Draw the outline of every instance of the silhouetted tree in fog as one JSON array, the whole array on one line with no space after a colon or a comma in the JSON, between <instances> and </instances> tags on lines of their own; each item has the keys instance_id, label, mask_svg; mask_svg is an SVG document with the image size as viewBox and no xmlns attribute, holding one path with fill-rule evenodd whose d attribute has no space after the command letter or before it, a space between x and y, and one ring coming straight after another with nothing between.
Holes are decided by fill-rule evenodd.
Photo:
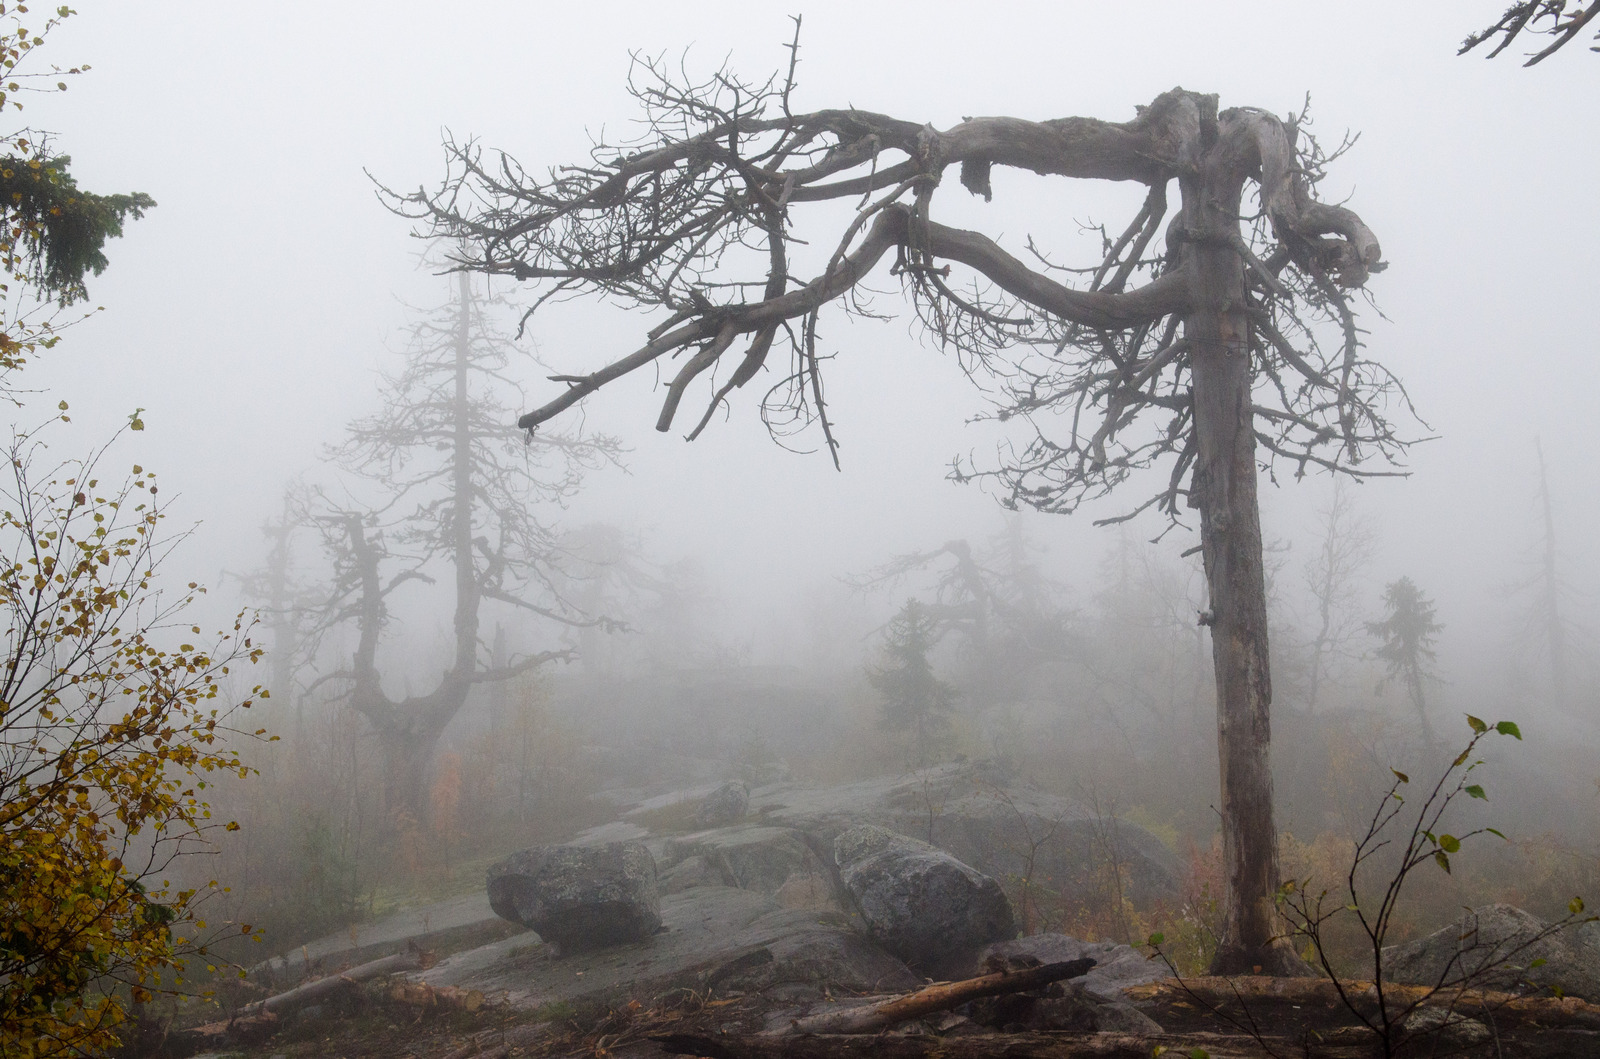
<instances>
[{"instance_id":1,"label":"silhouetted tree in fog","mask_svg":"<svg viewBox=\"0 0 1600 1059\"><path fill-rule=\"evenodd\" d=\"M882 662L868 669L868 680L881 696L881 727L905 734L909 739L912 766L919 767L929 764L940 741L948 734L955 703L955 689L935 675L928 654L939 640L939 623L923 604L913 598L891 619L885 631Z\"/></svg>"},{"instance_id":2,"label":"silhouetted tree in fog","mask_svg":"<svg viewBox=\"0 0 1600 1059\"><path fill-rule=\"evenodd\" d=\"M1026 538L1019 516L1011 516L1001 537L976 550L966 539L949 540L937 549L901 555L862 575L845 578L846 583L861 592L895 586L915 574L933 572L933 601L921 604L929 618L935 622L941 638L952 633L960 639L963 689L981 705L1017 701L1025 693L1030 677L1042 666L1061 661L1069 654L1073 639L1069 625L1070 613L1054 598L1057 588L1044 575L1033 558L1038 546Z\"/></svg>"},{"instance_id":3,"label":"silhouetted tree in fog","mask_svg":"<svg viewBox=\"0 0 1600 1059\"><path fill-rule=\"evenodd\" d=\"M1551 701L1560 708L1570 704L1577 674L1573 670L1581 667L1586 631L1572 619L1574 589L1566 578L1557 541L1555 512L1542 445L1535 440L1539 467L1537 501L1540 519L1540 535L1534 558L1535 572L1510 588L1512 592L1528 592L1532 597L1526 609L1523 635L1533 643L1548 665Z\"/></svg>"},{"instance_id":4,"label":"silhouetted tree in fog","mask_svg":"<svg viewBox=\"0 0 1600 1059\"><path fill-rule=\"evenodd\" d=\"M1375 655L1384 662L1389 677L1401 681L1410 700L1417 712L1424 740L1431 746L1436 742L1427 714L1425 682L1434 676L1432 666L1436 656L1433 647L1437 633L1444 627L1436 621L1436 608L1408 576L1386 585L1383 599L1385 614L1382 620L1367 623L1368 632L1381 641Z\"/></svg>"},{"instance_id":5,"label":"silhouetted tree in fog","mask_svg":"<svg viewBox=\"0 0 1600 1059\"><path fill-rule=\"evenodd\" d=\"M824 310L864 311L862 283L886 259L931 335L997 396L996 416L1028 432L992 469L959 464L956 478L992 477L1006 504L1066 513L1159 466L1159 484L1127 511L1198 512L1217 687L1228 918L1215 970L1307 973L1283 937L1274 899L1280 881L1269 761L1271 689L1257 491L1258 460L1365 475L1405 447L1388 416L1408 406L1399 383L1365 355L1350 293L1383 267L1378 240L1354 212L1315 197L1330 161L1300 118L1219 104L1217 96L1173 88L1138 109L1132 120L972 118L948 128L856 109L795 110L796 45L786 75L746 84L725 70L692 84L661 63L639 60L630 88L645 110L640 135L626 145L597 144L590 162L539 173L469 142L446 141L449 172L440 188L393 196L394 207L421 221L422 234L461 242L460 266L540 284L549 296L584 290L662 314L638 349L590 372L554 376L565 391L518 421L531 431L623 375L683 358L668 380L656 428L669 431L691 386L709 379L696 437L735 391L788 354L761 406L778 435L813 425L837 463L838 447L823 388ZM986 235L936 222L934 203L947 175L989 200L995 166L1047 176L1117 181L1143 188L1142 202L1125 228L1102 230L1098 262L1071 269L1031 243L1020 257ZM838 233L796 231L804 211L836 218L843 202L856 208ZM1061 200L1043 202L1040 217L1063 215Z\"/></svg>"},{"instance_id":6,"label":"silhouetted tree in fog","mask_svg":"<svg viewBox=\"0 0 1600 1059\"><path fill-rule=\"evenodd\" d=\"M1358 589L1355 578L1372 557L1374 546L1372 530L1356 513L1348 485L1337 480L1332 497L1320 514L1322 537L1317 551L1304 568L1304 578L1316 605L1315 632L1311 639L1306 704L1307 711L1316 711L1323 684L1336 660L1359 634L1361 624L1354 614L1355 599Z\"/></svg>"},{"instance_id":7,"label":"silhouetted tree in fog","mask_svg":"<svg viewBox=\"0 0 1600 1059\"><path fill-rule=\"evenodd\" d=\"M474 293L469 275L453 277L454 298L414 323L404 371L386 383L382 411L351 424L347 440L332 453L342 467L376 484L383 499L371 509L328 504L313 512L335 564L334 587L325 611L331 623L353 621L360 635L349 666L336 675L349 685L349 701L371 724L384 751L387 812L421 820L427 770L440 737L475 685L508 680L573 652L559 649L496 659L480 630L482 608L489 603L564 625L605 625L609 620L571 607L554 589L551 568L558 556L551 530L534 515L537 507L558 504L578 489L584 469L615 459L616 447L608 438L547 435L525 440L499 394L516 388L508 373L511 349L489 321L487 299ZM396 700L385 691L378 663L378 646L389 619L388 597L402 586L432 580L436 567L448 572L454 598L452 660L431 691Z\"/></svg>"}]
</instances>

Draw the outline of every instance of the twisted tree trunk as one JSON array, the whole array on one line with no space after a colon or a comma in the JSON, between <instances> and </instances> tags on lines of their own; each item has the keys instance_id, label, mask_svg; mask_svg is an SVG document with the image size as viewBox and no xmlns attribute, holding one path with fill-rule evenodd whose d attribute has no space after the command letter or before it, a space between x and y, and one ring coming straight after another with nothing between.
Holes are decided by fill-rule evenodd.
<instances>
[{"instance_id":1,"label":"twisted tree trunk","mask_svg":"<svg viewBox=\"0 0 1600 1059\"><path fill-rule=\"evenodd\" d=\"M1210 626L1216 686L1224 867L1229 897L1223 933L1211 970L1216 974L1311 974L1286 940L1273 897L1280 883L1270 764L1270 710L1272 697L1252 399L1253 384L1246 265L1229 233L1236 233L1245 178L1240 152L1225 142L1212 149L1196 171L1181 178L1183 208L1179 220L1185 267L1193 278L1193 308L1182 321L1191 352L1196 465L1188 503L1200 512L1202 552L1209 590L1209 608L1201 620Z\"/></svg>"}]
</instances>

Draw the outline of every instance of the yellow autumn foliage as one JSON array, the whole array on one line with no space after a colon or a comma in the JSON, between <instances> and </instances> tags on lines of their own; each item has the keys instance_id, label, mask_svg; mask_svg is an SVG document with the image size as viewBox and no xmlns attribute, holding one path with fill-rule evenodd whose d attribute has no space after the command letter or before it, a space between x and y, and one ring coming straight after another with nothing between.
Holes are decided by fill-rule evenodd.
<instances>
[{"instance_id":1,"label":"yellow autumn foliage","mask_svg":"<svg viewBox=\"0 0 1600 1059\"><path fill-rule=\"evenodd\" d=\"M199 904L217 885L182 890L165 878L172 860L219 827L205 799L208 776L250 771L224 737L235 732L234 716L250 702L232 702L226 684L231 667L261 657L242 619L201 647L201 630L182 617L201 589L192 584L174 597L162 595L155 571L176 540L160 536L155 474L137 466L119 485L101 482L95 471L106 449L35 474L47 453L37 434L14 437L0 497L0 820L0 1051L31 1057L109 1050L131 1001L146 1001L154 991L184 990L185 959L202 953L216 928L205 925Z\"/></svg>"}]
</instances>

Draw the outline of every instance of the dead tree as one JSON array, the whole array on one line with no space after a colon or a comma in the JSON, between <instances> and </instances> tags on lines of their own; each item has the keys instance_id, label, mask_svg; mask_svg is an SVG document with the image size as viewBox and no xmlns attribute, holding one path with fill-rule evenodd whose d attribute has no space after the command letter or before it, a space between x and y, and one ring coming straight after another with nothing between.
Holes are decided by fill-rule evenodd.
<instances>
[{"instance_id":1,"label":"dead tree","mask_svg":"<svg viewBox=\"0 0 1600 1059\"><path fill-rule=\"evenodd\" d=\"M1069 627L1069 614L1053 597L1059 587L1046 578L1033 557L1037 547L1024 533L1020 515L1012 514L1002 535L976 550L965 538L947 541L937 549L900 555L862 574L842 578L848 585L862 594L896 587L908 578L938 570L931 588L933 597L923 610L937 623L939 640L954 632L961 641L965 690L982 701L1020 701L1033 674L1074 654L1076 636Z\"/></svg>"},{"instance_id":2,"label":"dead tree","mask_svg":"<svg viewBox=\"0 0 1600 1059\"><path fill-rule=\"evenodd\" d=\"M1458 54L1464 54L1499 37L1499 42L1488 51L1487 58L1495 58L1521 37L1543 35L1554 39L1524 61L1524 66L1533 66L1547 58L1581 35L1600 15L1600 0L1518 0L1509 6L1496 22L1468 36L1459 47ZM1600 44L1595 44L1589 49L1600 53ZM1600 28L1596 28L1595 39L1600 41Z\"/></svg>"},{"instance_id":3,"label":"dead tree","mask_svg":"<svg viewBox=\"0 0 1600 1059\"><path fill-rule=\"evenodd\" d=\"M1541 522L1541 533L1533 559L1534 573L1506 587L1509 593L1531 595L1523 612L1524 624L1518 637L1519 642L1544 655L1549 667L1549 690L1552 703L1563 708L1571 704L1577 663L1582 660L1587 631L1571 619L1573 588L1562 575L1561 551L1557 546L1555 515L1542 443L1535 439L1539 468L1537 500Z\"/></svg>"},{"instance_id":4,"label":"dead tree","mask_svg":"<svg viewBox=\"0 0 1600 1059\"><path fill-rule=\"evenodd\" d=\"M1319 201L1315 190L1330 159L1300 121L1248 107L1222 109L1216 96L1173 88L1138 109L1134 119L972 117L946 129L858 109L797 111L792 104L797 52L792 45L787 75L749 84L723 70L696 84L649 59L638 59L629 86L645 110L640 137L625 145L597 144L590 162L534 173L509 156L446 137L448 172L441 186L390 198L425 234L461 244L458 267L533 283L549 298L582 291L662 313L641 347L589 373L553 376L565 389L518 421L531 431L623 375L680 361L667 383L657 428L668 431L692 385L710 379L695 438L733 393L789 353L762 407L776 433L813 424L838 463L822 382L824 312L864 312L863 281L886 262L933 338L999 395L995 415L1030 432L995 468L957 465L956 478L989 477L1007 504L1067 513L1159 465L1162 482L1122 517L1155 507L1177 520L1185 508L1198 510L1218 692L1224 829L1229 881L1228 926L1217 969L1292 972L1304 966L1282 942L1273 896L1279 883L1268 759L1271 693L1257 492L1257 462L1370 475L1405 447L1389 417L1409 407L1400 383L1365 355L1351 295L1383 266L1377 238L1351 209ZM1048 176L1121 182L1144 188L1142 204L1124 230L1101 231L1102 258L1086 268L1066 268L1030 242L1021 257L985 234L939 223L934 206L948 172L969 192L991 198L996 167ZM828 217L852 202L856 210L837 234L796 230L813 205ZM797 276L797 255L814 254L814 274Z\"/></svg>"},{"instance_id":5,"label":"dead tree","mask_svg":"<svg viewBox=\"0 0 1600 1059\"><path fill-rule=\"evenodd\" d=\"M1336 481L1334 491L1327 507L1319 512L1322 538L1316 553L1308 562L1302 573L1316 605L1316 632L1310 643L1311 656L1306 698L1306 711L1315 712L1323 682L1362 628L1362 623L1353 615L1358 588L1354 579L1372 558L1375 545L1373 531L1355 509L1353 498L1345 481Z\"/></svg>"},{"instance_id":6,"label":"dead tree","mask_svg":"<svg viewBox=\"0 0 1600 1059\"><path fill-rule=\"evenodd\" d=\"M563 625L610 625L609 619L570 607L556 590L557 538L535 515L535 508L567 499L578 487L584 470L614 459L618 448L609 438L544 434L529 443L511 421L514 413L495 395L512 385L507 373L511 350L487 318L488 307L464 272L453 279L454 298L413 325L405 370L387 384L382 412L351 424L346 441L330 453L342 467L377 484L383 500L369 509L312 504L308 519L320 526L334 565L333 588L325 612L328 624L354 623L359 637L348 667L333 675L348 687L348 700L376 730L385 760L385 804L392 822L400 813L421 820L427 771L440 737L475 685L506 681L573 652L555 649L513 657L485 642L479 617L486 602ZM453 651L450 665L430 692L395 700L385 691L378 659L392 592L408 584L432 581L447 568L454 594Z\"/></svg>"},{"instance_id":7,"label":"dead tree","mask_svg":"<svg viewBox=\"0 0 1600 1059\"><path fill-rule=\"evenodd\" d=\"M252 572L231 575L239 584L245 595L259 604L264 621L271 634L272 647L268 655L270 671L268 688L274 700L282 700L280 708L293 710L294 735L297 739L303 734L304 697L299 678L305 658L304 645L316 622L315 610L320 602L320 586L313 590L296 573L293 540L296 530L301 528L299 518L300 501L291 490L285 494L283 512L279 520L263 522L262 532L269 545L264 564Z\"/></svg>"}]
</instances>

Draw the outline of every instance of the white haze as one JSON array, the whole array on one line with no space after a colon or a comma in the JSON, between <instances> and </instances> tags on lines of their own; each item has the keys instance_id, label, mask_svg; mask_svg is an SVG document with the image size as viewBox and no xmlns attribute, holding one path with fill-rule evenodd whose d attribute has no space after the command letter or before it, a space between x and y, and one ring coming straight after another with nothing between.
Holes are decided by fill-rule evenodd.
<instances>
[{"instance_id":1,"label":"white haze","mask_svg":"<svg viewBox=\"0 0 1600 1059\"><path fill-rule=\"evenodd\" d=\"M81 326L29 381L71 401L84 438L103 434L141 405L149 428L118 451L160 469L179 518L202 523L173 568L215 585L220 571L256 567L285 482L312 468L348 419L375 408L375 374L394 365L405 305L436 303L444 285L417 268L409 227L378 203L366 172L398 188L434 183L442 173L441 129L507 150L533 169L584 158L590 130L622 131L636 113L623 88L630 49L681 54L699 71L727 60L750 78L784 63L792 6L761 3L365 3L328 6L81 2L47 57L94 67L64 94L30 100L29 122L57 133L84 188L149 192L161 205L110 246L111 269L90 288L104 312ZM1402 378L1438 440L1413 450L1410 478L1367 485L1357 495L1382 538L1371 587L1407 573L1439 602L1442 663L1462 697L1493 697L1513 646L1516 608L1503 594L1537 539L1534 437L1542 438L1571 576L1592 590L1596 565L1584 544L1600 518L1600 435L1593 423L1600 368L1593 290L1599 267L1600 59L1574 47L1533 69L1453 54L1460 37L1498 15L1503 0L1466 3L810 3L804 6L800 107L855 105L945 127L970 114L1131 118L1134 108L1174 85L1221 94L1222 104L1297 111L1308 92L1321 135L1360 132L1360 144L1335 166L1326 193L1349 199L1380 237L1390 268L1370 285L1382 312L1365 314L1371 349ZM1001 526L993 498L943 478L953 454L989 451L992 434L963 425L983 404L951 359L919 343L904 313L893 322L830 327L829 395L842 438L844 469L773 446L748 399L694 445L652 430L659 395L640 377L590 400L587 422L627 441L629 474L599 473L563 521L615 520L645 533L655 555L698 557L719 592L723 635L755 660L805 660L807 615L835 593L833 578L954 537L988 538ZM1026 232L1069 233L1080 218L1121 224L1117 190L1022 178L999 182L995 204L959 203L961 213L1019 245ZM549 364L567 371L633 348L648 323L613 307L587 303L540 313L531 334ZM1066 518L1033 520L1060 576L1083 591L1117 532L1090 525L1135 500L1129 495ZM1330 494L1327 480L1264 488L1266 536L1289 544L1294 565L1314 545L1313 509ZM556 389L531 370L525 388L536 403ZM1196 538L1179 531L1161 544L1174 558ZM836 620L853 627L874 619L859 608ZM1163 527L1154 516L1136 526L1148 538Z\"/></svg>"}]
</instances>

